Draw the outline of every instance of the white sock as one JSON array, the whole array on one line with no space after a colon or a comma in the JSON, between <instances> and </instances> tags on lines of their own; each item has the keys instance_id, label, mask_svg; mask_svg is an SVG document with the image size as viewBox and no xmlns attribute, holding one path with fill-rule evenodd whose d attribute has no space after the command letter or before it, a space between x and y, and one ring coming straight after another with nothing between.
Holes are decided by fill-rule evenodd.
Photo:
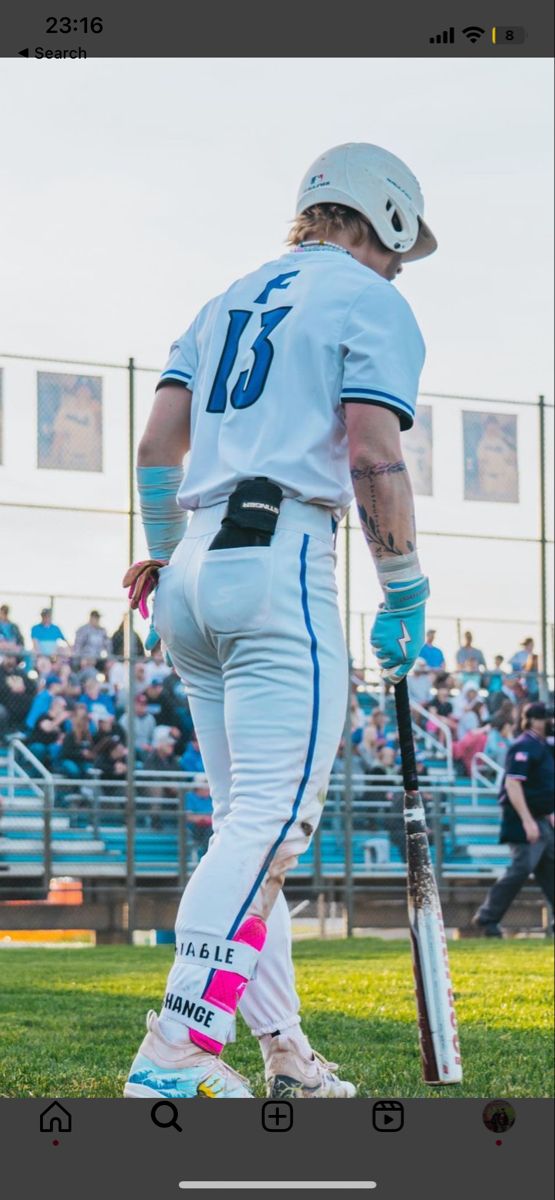
<instances>
[{"instance_id":1,"label":"white sock","mask_svg":"<svg viewBox=\"0 0 555 1200\"><path fill-rule=\"evenodd\" d=\"M158 1017L158 1024L160 1032L165 1039L177 1048L187 1046L190 1042L189 1029L180 1022L173 1020L162 1011Z\"/></svg>"}]
</instances>

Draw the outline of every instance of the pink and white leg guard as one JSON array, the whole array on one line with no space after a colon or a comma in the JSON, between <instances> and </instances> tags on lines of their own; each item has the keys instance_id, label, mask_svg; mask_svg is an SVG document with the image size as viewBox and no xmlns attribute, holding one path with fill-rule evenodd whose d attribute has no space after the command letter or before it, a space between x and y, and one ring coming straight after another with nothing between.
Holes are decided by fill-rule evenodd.
<instances>
[{"instance_id":1,"label":"pink and white leg guard","mask_svg":"<svg viewBox=\"0 0 555 1200\"><path fill-rule=\"evenodd\" d=\"M197 965L204 960L207 966L212 965L211 977L196 1011L202 1015L207 1010L219 1010L228 1016L230 1026L244 991L253 973L258 955L264 945L268 928L261 917L252 916L246 918L233 938L229 940L210 937L201 938L198 934L178 934L177 955L179 962ZM220 1054L226 1042L199 1030L196 1018L185 1021L189 1026L189 1037L194 1044L214 1054ZM213 1025L218 1023L217 1013L213 1012Z\"/></svg>"}]
</instances>

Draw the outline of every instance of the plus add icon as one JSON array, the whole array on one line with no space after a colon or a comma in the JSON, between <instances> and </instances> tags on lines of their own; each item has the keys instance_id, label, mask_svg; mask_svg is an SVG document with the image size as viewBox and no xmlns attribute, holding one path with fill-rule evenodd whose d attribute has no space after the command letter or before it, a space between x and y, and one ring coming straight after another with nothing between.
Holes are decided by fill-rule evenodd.
<instances>
[{"instance_id":1,"label":"plus add icon","mask_svg":"<svg viewBox=\"0 0 555 1200\"><path fill-rule=\"evenodd\" d=\"M293 1122L293 1109L291 1103L284 1101L269 1101L264 1104L262 1110L262 1125L265 1130L271 1132L287 1132L292 1128Z\"/></svg>"}]
</instances>

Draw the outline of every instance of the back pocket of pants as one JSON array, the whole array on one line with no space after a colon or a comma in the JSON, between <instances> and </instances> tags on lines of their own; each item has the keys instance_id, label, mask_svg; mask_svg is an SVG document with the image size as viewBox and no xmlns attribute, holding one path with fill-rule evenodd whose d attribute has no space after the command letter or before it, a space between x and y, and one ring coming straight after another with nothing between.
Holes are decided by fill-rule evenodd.
<instances>
[{"instance_id":1,"label":"back pocket of pants","mask_svg":"<svg viewBox=\"0 0 555 1200\"><path fill-rule=\"evenodd\" d=\"M197 603L199 616L208 629L217 634L236 634L254 632L266 625L271 610L272 568L273 557L272 546L229 548L207 551L199 571L197 595Z\"/></svg>"}]
</instances>

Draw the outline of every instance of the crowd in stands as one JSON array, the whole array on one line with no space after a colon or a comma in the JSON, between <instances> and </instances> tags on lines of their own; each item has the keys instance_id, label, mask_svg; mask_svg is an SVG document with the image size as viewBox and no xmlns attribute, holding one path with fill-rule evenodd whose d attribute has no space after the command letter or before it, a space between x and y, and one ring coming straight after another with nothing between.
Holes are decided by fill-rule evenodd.
<instances>
[{"instance_id":1,"label":"crowd in stands","mask_svg":"<svg viewBox=\"0 0 555 1200\"><path fill-rule=\"evenodd\" d=\"M108 789L126 776L128 749L128 668L121 660L124 650L123 621L110 637L101 623L101 614L94 608L71 644L46 607L30 632L31 650L5 604L0 607L0 741L17 734L44 766L57 776L79 783L99 777ZM476 753L481 752L502 768L522 703L538 697L540 682L533 638L527 637L507 662L498 654L490 667L482 651L474 645L472 632L466 632L451 671L431 629L408 681L414 718L438 752L450 736L457 772L469 776ZM136 765L145 772L190 772L201 777L204 769L184 686L166 661L160 648L147 658L140 638L135 633L135 675L134 728ZM389 778L399 770L398 738L393 708L363 687L364 680L352 671L352 763L354 796L364 778ZM203 779L185 797L190 829L201 850L205 848L210 832L211 801ZM332 828L334 821L334 802L340 793L337 782L344 771L344 739L338 750L330 795ZM179 795L170 778L161 791L159 781L151 790L152 800ZM164 815L153 807L152 823L161 827ZM384 783L383 802L395 802ZM402 820L399 816L399 839L402 843Z\"/></svg>"},{"instance_id":2,"label":"crowd in stands","mask_svg":"<svg viewBox=\"0 0 555 1200\"><path fill-rule=\"evenodd\" d=\"M31 631L32 650L27 648L19 626L11 619L8 605L0 606L0 743L17 734L39 762L60 780L74 781L76 788L94 779L103 781L103 795L124 795L116 785L127 777L128 739L128 666L121 661L124 651L123 623L109 636L96 609L91 611L88 622L78 629L72 645L52 618L51 610L45 609ZM142 640L135 634L134 758L139 771L156 773L185 771L203 776L204 770L185 689L159 649L145 659ZM193 782L184 797L189 833L200 854L205 850L211 831L211 798L203 778ZM168 779L168 785L145 788L142 794L151 796L150 821L153 828L162 828L167 810L159 800L179 797L180 791ZM60 803L68 790L67 784L59 789Z\"/></svg>"}]
</instances>

